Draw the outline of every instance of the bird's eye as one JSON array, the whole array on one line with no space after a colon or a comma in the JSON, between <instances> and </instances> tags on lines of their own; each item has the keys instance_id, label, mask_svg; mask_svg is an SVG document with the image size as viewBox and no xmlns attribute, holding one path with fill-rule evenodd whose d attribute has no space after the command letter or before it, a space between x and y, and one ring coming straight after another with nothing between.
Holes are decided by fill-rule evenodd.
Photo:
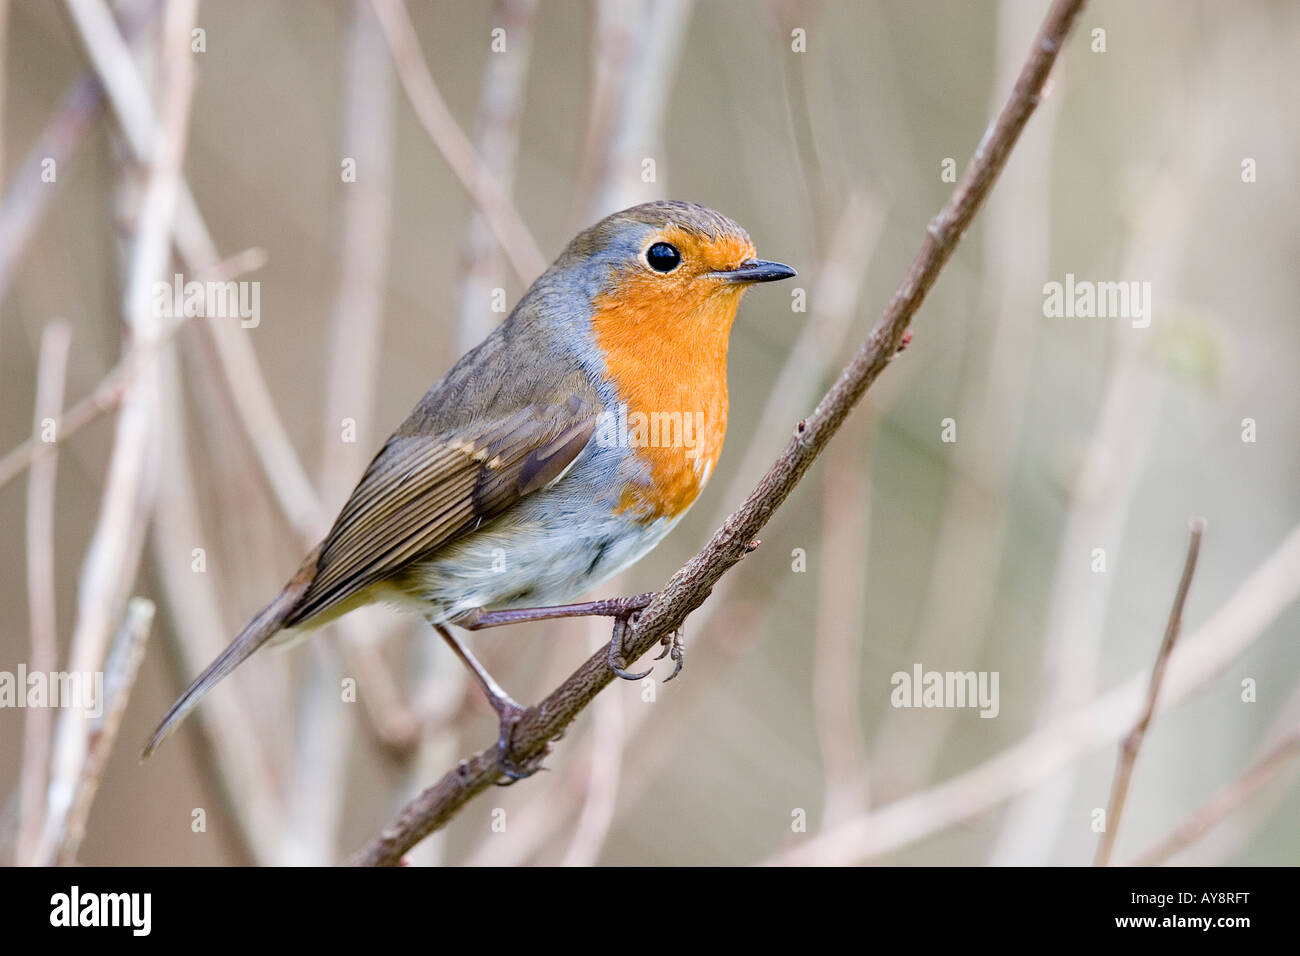
<instances>
[{"instance_id":1,"label":"bird's eye","mask_svg":"<svg viewBox=\"0 0 1300 956\"><path fill-rule=\"evenodd\" d=\"M664 273L670 272L681 263L681 254L677 248L667 242L659 242L652 245L646 253L646 259L649 265L657 271Z\"/></svg>"}]
</instances>

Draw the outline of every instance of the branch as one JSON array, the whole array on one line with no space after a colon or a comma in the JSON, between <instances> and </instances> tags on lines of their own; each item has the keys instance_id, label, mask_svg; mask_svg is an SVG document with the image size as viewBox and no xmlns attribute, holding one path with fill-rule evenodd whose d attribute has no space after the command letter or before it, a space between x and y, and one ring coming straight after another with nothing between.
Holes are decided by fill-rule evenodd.
<instances>
[{"instance_id":1,"label":"branch","mask_svg":"<svg viewBox=\"0 0 1300 956\"><path fill-rule=\"evenodd\" d=\"M125 614L104 666L102 699L98 703L103 707L101 715L90 722L87 754L77 781L75 793L55 859L61 865L70 865L74 862L84 836L91 808L112 751L138 672L155 614L155 604L146 598L132 597L127 605Z\"/></svg>"},{"instance_id":2,"label":"branch","mask_svg":"<svg viewBox=\"0 0 1300 956\"><path fill-rule=\"evenodd\" d=\"M215 346L232 403L276 499L297 535L314 543L323 516L316 490L294 451L247 337L227 323L208 323L203 326ZM67 0L74 22L131 155L144 167L152 163L160 122L141 73L134 60L124 32L117 30L105 0ZM219 262L220 257L182 170L171 231L179 253L192 273L207 273Z\"/></svg>"},{"instance_id":3,"label":"branch","mask_svg":"<svg viewBox=\"0 0 1300 956\"><path fill-rule=\"evenodd\" d=\"M859 586L861 570L867 565L872 495L859 493L878 428L878 419L869 404L830 454L822 468L822 548L816 607L814 612L811 692L814 722L824 778L823 825L848 818L868 804L870 780L861 723L861 697L862 653L867 631L865 589Z\"/></svg>"},{"instance_id":4,"label":"branch","mask_svg":"<svg viewBox=\"0 0 1300 956\"><path fill-rule=\"evenodd\" d=\"M323 502L345 501L353 476L363 471L362 444L343 441L340 430L348 418L359 435L373 430L374 396L384 324L384 298L391 228L395 85L380 26L367 0L353 0L345 63L346 91L340 134L341 154L354 158L359 175L344 188L337 288L328 347L328 391L324 404L319 487ZM294 865L324 865L335 859L354 732L351 714L338 706L338 681L326 643L314 644L297 689L295 732L286 803L295 809L286 819L286 860ZM405 706L396 683L359 617L353 617L344 628L330 629L350 674L366 674L366 691L360 695L366 716L381 745L395 749L413 743L418 723Z\"/></svg>"},{"instance_id":5,"label":"branch","mask_svg":"<svg viewBox=\"0 0 1300 956\"><path fill-rule=\"evenodd\" d=\"M1148 675L1140 672L1104 694L1058 718L973 767L927 789L880 806L771 856L767 864L804 866L856 866L987 813L1007 801L1038 788L1080 757L1122 739L1141 711ZM1217 677L1247 650L1300 595L1300 527L1298 523L1194 633L1182 640L1171 659L1165 692L1158 703L1159 712L1166 712Z\"/></svg>"},{"instance_id":6,"label":"branch","mask_svg":"<svg viewBox=\"0 0 1300 956\"><path fill-rule=\"evenodd\" d=\"M529 284L546 269L547 262L507 193L456 121L441 94L420 48L417 35L402 0L371 0L386 37L399 78L418 120L482 214L522 282Z\"/></svg>"},{"instance_id":7,"label":"branch","mask_svg":"<svg viewBox=\"0 0 1300 956\"><path fill-rule=\"evenodd\" d=\"M526 96L537 0L500 0L494 5L493 23L507 32L509 53L488 56L484 67L475 132L475 147L488 173L495 177L508 197L514 186L522 117ZM504 285L498 245L482 207L474 206L461 250L462 268L457 329L461 353L474 347L495 327L498 317L488 309L493 289Z\"/></svg>"},{"instance_id":8,"label":"branch","mask_svg":"<svg viewBox=\"0 0 1300 956\"><path fill-rule=\"evenodd\" d=\"M102 671L112 640L111 628L122 616L139 564L145 529L153 510L158 454L158 384L156 355L133 382L118 421L96 528L84 558L78 584L77 615L67 669L84 674ZM163 91L157 140L139 205L128 261L121 309L133 343L155 343L162 325L150 307L151 285L166 269L194 85L194 70L187 45L197 12L197 0L178 1L166 10L162 32L159 88ZM88 715L75 707L62 712L52 754L45 820L34 860L40 865L52 865L67 834L79 781L92 741ZM121 68L115 57L99 55L113 46L100 41L107 35L119 36L106 7L91 0L69 0L69 10L90 56L103 78Z\"/></svg>"},{"instance_id":9,"label":"branch","mask_svg":"<svg viewBox=\"0 0 1300 956\"><path fill-rule=\"evenodd\" d=\"M1198 841L1228 816L1243 805L1275 777L1300 751L1300 727L1287 735L1247 769L1242 775L1195 810L1160 841L1133 860L1130 865L1144 867L1157 866Z\"/></svg>"},{"instance_id":10,"label":"branch","mask_svg":"<svg viewBox=\"0 0 1300 956\"><path fill-rule=\"evenodd\" d=\"M163 348L179 330L188 323L188 318L183 316L165 321L156 336L149 340L132 342L123 356L90 393L60 415L55 415L54 440L46 442L33 435L0 458L0 488L27 468L32 467L46 456L52 454L73 435L102 415L115 408L125 399L133 379L141 366ZM261 248L250 248L231 257L211 269L199 274L200 280L226 281L261 268L266 262L266 253Z\"/></svg>"},{"instance_id":11,"label":"branch","mask_svg":"<svg viewBox=\"0 0 1300 956\"><path fill-rule=\"evenodd\" d=\"M68 88L55 115L29 150L24 161L15 173L0 208L0 299L5 297L28 245L56 192L57 183L42 183L41 171L45 163L52 160L56 169L62 169L97 120L104 104L104 92L93 70L87 70ZM155 18L158 0L146 5L138 4L124 14L121 27L126 42L133 42Z\"/></svg>"},{"instance_id":12,"label":"branch","mask_svg":"<svg viewBox=\"0 0 1300 956\"><path fill-rule=\"evenodd\" d=\"M1120 751L1105 821L1105 828L1093 865L1104 866L1109 864L1137 756L1154 715L1158 696L1171 655L1181 629L1183 611L1196 565L1205 525L1204 519L1194 517L1190 523L1190 537L1185 563L1163 639L1153 668L1143 709L1134 726L1124 740Z\"/></svg>"},{"instance_id":13,"label":"branch","mask_svg":"<svg viewBox=\"0 0 1300 956\"><path fill-rule=\"evenodd\" d=\"M1015 164L1026 172L1015 188L996 195L981 216L981 268L971 322L964 323L956 340L943 345L964 355L954 408L946 413L980 441L959 441L945 449L942 478L945 488L909 650L911 661L946 660L948 669L960 672L974 669L995 629L999 577L1012 539L1013 484L1019 449L1032 403L1029 398L1042 331L1041 277L1051 272L1053 201L1052 171L1061 101L1048 99L1035 118L1033 131L1017 147ZM936 767L959 717L957 710L939 709L916 722L913 710L890 707L872 727L868 765L878 769L871 796L878 802L921 789L936 779ZM1022 4L998 3L994 50L999 60L989 92L989 109L995 109L1002 90L1015 79L1013 57L1035 26L1037 12ZM1062 559L1057 568L1072 566Z\"/></svg>"},{"instance_id":14,"label":"branch","mask_svg":"<svg viewBox=\"0 0 1300 956\"><path fill-rule=\"evenodd\" d=\"M54 534L57 456L49 455L29 473L26 529L30 635L29 669L35 673L52 673L57 665L57 616L56 612ZM38 846L43 820L43 802L48 770L53 712L49 707L26 710L20 780L20 813L15 863L28 866ZM64 320L55 320L44 327L41 337L33 418L33 437L42 436L44 419L56 419L62 407L71 330Z\"/></svg>"},{"instance_id":15,"label":"branch","mask_svg":"<svg viewBox=\"0 0 1300 956\"><path fill-rule=\"evenodd\" d=\"M920 250L876 327L811 415L798 424L788 446L746 500L696 556L680 569L625 632L623 641L628 661L639 658L682 624L686 617L703 603L720 578L740 561L760 530L795 487L854 406L898 351L910 322L990 190L1038 102L1056 57L1083 5L1083 0L1056 0L1037 36L1011 95L994 124L986 132L952 198L930 223ZM396 865L405 851L448 820L471 798L495 783L500 775L495 744L465 761L405 806L396 819L349 861L359 865ZM589 659L540 704L529 708L514 727L513 740L517 760L540 756L613 677L602 649Z\"/></svg>"}]
</instances>

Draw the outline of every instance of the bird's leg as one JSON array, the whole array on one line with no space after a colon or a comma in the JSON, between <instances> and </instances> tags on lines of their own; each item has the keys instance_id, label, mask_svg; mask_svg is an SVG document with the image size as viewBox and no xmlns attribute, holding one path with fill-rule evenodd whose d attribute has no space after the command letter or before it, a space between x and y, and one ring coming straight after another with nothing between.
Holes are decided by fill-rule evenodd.
<instances>
[{"instance_id":1,"label":"bird's leg","mask_svg":"<svg viewBox=\"0 0 1300 956\"><path fill-rule=\"evenodd\" d=\"M469 630L476 630L511 624L580 616L606 616L624 620L630 615L645 608L654 596L653 591L631 597L613 598L580 603L547 607L522 608L493 611L477 608L458 618L454 623Z\"/></svg>"},{"instance_id":2,"label":"bird's leg","mask_svg":"<svg viewBox=\"0 0 1300 956\"><path fill-rule=\"evenodd\" d=\"M499 732L497 746L499 763L503 774L513 782L531 775L539 769L546 752L523 764L516 763L511 752L513 730L524 712L524 708L509 695L465 646L452 633L445 625L434 622L433 626L471 672L499 718Z\"/></svg>"},{"instance_id":3,"label":"bird's leg","mask_svg":"<svg viewBox=\"0 0 1300 956\"><path fill-rule=\"evenodd\" d=\"M608 649L607 658L611 671L624 680L639 681L651 673L652 669L637 673L628 671L623 660L623 640L627 627L655 596L653 591L630 597L605 599L589 602L549 607L526 608L489 611L482 608L474 609L456 620L457 625L474 630L511 624L577 616L606 616L614 618L614 631ZM669 654L676 665L669 681L682 669L683 649L680 628L664 639L665 654Z\"/></svg>"}]
</instances>

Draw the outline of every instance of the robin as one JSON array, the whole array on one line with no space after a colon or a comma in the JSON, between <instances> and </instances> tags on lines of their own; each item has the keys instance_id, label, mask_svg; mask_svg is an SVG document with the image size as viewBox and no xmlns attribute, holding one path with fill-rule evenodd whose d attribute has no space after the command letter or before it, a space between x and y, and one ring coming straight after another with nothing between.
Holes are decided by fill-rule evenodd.
<instances>
[{"instance_id":1,"label":"robin","mask_svg":"<svg viewBox=\"0 0 1300 956\"><path fill-rule=\"evenodd\" d=\"M600 613L622 623L648 603L649 595L565 605L640 559L683 517L711 475L724 441L728 407L726 363L730 330L743 292L751 285L794 277L794 268L757 258L748 234L729 218L695 203L661 201L635 206L606 218L577 236L525 294L509 317L428 392L373 459L323 541L309 554L290 581L174 703L142 751L146 758L215 685L262 645L284 643L365 604L385 602L422 613L469 668L499 716L501 766L508 777L527 775L509 759L509 733L522 711L450 630L450 624L472 629L565 616ZM616 674L633 680L621 659L621 630L616 626L608 657ZM681 667L679 637L664 650Z\"/></svg>"}]
</instances>

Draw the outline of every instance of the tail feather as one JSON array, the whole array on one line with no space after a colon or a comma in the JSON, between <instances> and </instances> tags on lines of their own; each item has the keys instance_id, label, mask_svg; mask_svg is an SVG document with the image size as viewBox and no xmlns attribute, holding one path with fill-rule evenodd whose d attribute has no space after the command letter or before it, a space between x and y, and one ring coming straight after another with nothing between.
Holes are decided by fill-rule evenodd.
<instances>
[{"instance_id":1,"label":"tail feather","mask_svg":"<svg viewBox=\"0 0 1300 956\"><path fill-rule=\"evenodd\" d=\"M276 599L264 608L231 643L194 681L169 709L143 749L141 759L147 759L181 722L216 685L259 648L277 634L310 585L315 573L319 547L308 558L295 576Z\"/></svg>"}]
</instances>

